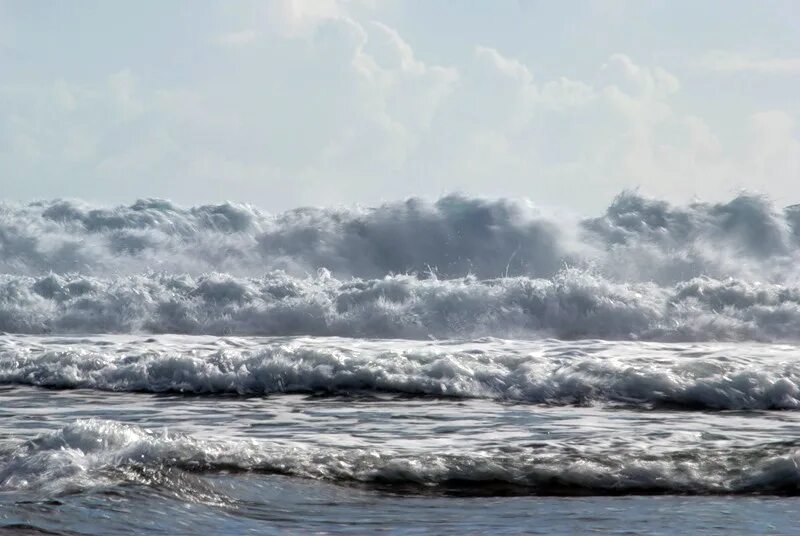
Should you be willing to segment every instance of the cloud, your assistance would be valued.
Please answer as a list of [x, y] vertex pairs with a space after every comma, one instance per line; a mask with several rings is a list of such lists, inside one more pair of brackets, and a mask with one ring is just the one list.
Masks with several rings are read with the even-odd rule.
[[[783, 110], [770, 110], [753, 114], [751, 118], [751, 134], [752, 138], [749, 147], [750, 156], [749, 163], [750, 171], [760, 182], [761, 190], [765, 189], [770, 178], [784, 176], [796, 178], [800, 176], [800, 138], [795, 136], [797, 124], [796, 118], [791, 114]], [[796, 203], [797, 199], [790, 200]]]
[[762, 74], [783, 75], [787, 74], [800, 73], [800, 57], [764, 57], [747, 54], [718, 50], [709, 52], [700, 60], [699, 65], [704, 68], [713, 71], [725, 73], [737, 73], [748, 72]]
[[[143, 195], [171, 197], [184, 204], [229, 197], [278, 209], [303, 204], [335, 204], [462, 191], [473, 194], [532, 197], [541, 203], [580, 204], [579, 209], [595, 210], [624, 188], [639, 187], [646, 193], [674, 198], [727, 196], [737, 187], [763, 188], [784, 182], [786, 195], [800, 197], [796, 179], [799, 155], [795, 116], [790, 109], [732, 115], [724, 127], [700, 110], [690, 108], [682, 81], [671, 69], [624, 54], [613, 55], [570, 77], [541, 68], [496, 46], [478, 45], [460, 55], [433, 54], [365, 7], [348, 2], [286, 2], [252, 3], [252, 10], [223, 18], [209, 29], [204, 60], [193, 66], [191, 77], [155, 77], [148, 69], [119, 69], [97, 79], [38, 81], [16, 84], [0, 81], [0, 163], [4, 191], [12, 198], [31, 191], [29, 177], [36, 177], [36, 196], [80, 195], [118, 200]], [[236, 58], [219, 53], [218, 47], [238, 47]]]
[[349, 18], [346, 6], [347, 2], [339, 0], [274, 0], [263, 4], [265, 21], [268, 28], [272, 31], [285, 37], [306, 37], [314, 33], [320, 24], [330, 20]]
[[120, 113], [121, 117], [125, 120], [132, 120], [144, 112], [144, 105], [139, 99], [137, 93], [137, 82], [135, 77], [131, 71], [127, 69], [111, 75], [108, 80], [111, 98], [116, 105]]
[[214, 41], [219, 45], [225, 47], [240, 47], [249, 45], [255, 42], [258, 37], [258, 33], [252, 29], [246, 29], [238, 31], [230, 32], [219, 35]]
[[637, 64], [627, 55], [618, 53], [611, 56], [602, 69], [611, 72], [616, 84], [625, 83], [629, 92], [650, 97], [662, 97], [677, 92], [680, 88], [680, 83], [676, 77], [662, 68], [657, 66], [651, 68], [643, 67]]

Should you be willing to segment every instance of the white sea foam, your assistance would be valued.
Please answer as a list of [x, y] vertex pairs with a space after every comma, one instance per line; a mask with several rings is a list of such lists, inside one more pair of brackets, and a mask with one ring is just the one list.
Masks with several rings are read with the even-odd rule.
[[800, 287], [726, 279], [695, 278], [669, 287], [648, 283], [615, 283], [595, 273], [566, 268], [548, 280], [520, 277], [480, 280], [473, 277], [457, 279], [422, 279], [409, 275], [397, 275], [376, 279], [336, 279], [324, 272], [315, 277], [297, 278], [278, 271], [258, 278], [238, 278], [225, 274], [156, 274], [110, 277], [53, 274], [39, 277], [0, 275], [0, 330], [11, 333], [161, 333], [266, 335], [306, 335], [400, 338], [416, 339], [491, 336], [527, 338], [536, 337], [660, 340], [733, 340], [794, 341], [800, 339]]
[[[0, 455], [0, 489], [25, 489], [54, 494], [119, 483], [139, 483], [151, 486], [168, 486], [176, 479], [169, 472], [207, 473], [223, 470], [255, 471], [342, 482], [400, 486], [419, 491], [452, 487], [471, 488], [482, 493], [509, 491], [546, 494], [551, 493], [796, 493], [800, 482], [796, 443], [768, 443], [742, 448], [712, 448], [652, 453], [634, 447], [598, 450], [589, 445], [567, 445], [554, 442], [535, 446], [472, 451], [455, 449], [439, 452], [410, 452], [360, 448], [340, 449], [285, 442], [234, 440], [205, 440], [103, 420], [82, 420], [38, 437]], [[178, 486], [187, 483], [178, 478]]]
[[762, 198], [742, 195], [725, 204], [697, 204], [681, 207], [624, 193], [598, 218], [582, 220], [545, 213], [524, 202], [447, 196], [434, 203], [413, 199], [369, 209], [299, 209], [274, 216], [252, 207], [228, 204], [184, 209], [165, 201], [143, 200], [126, 207], [96, 208], [80, 202], [62, 201], [0, 206], [0, 331], [31, 333], [107, 333], [154, 332], [272, 335], [302, 334], [408, 338], [493, 336], [678, 340], [798, 340], [800, 328], [800, 208], [778, 209]]
[[0, 341], [0, 382], [62, 388], [85, 388], [119, 391], [259, 394], [290, 392], [322, 392], [329, 393], [384, 392], [452, 397], [473, 397], [560, 405], [602, 403], [720, 409], [800, 409], [800, 363], [792, 346], [742, 345], [737, 346], [554, 341], [525, 342], [490, 339], [457, 343], [386, 341], [367, 342], [342, 339], [283, 338], [279, 340], [200, 342], [188, 338], [168, 339], [173, 342], [97, 338], [57, 341], [16, 337]]
[[129, 206], [95, 207], [71, 200], [0, 206], [0, 272], [29, 275], [77, 272], [98, 275], [137, 273], [152, 270], [198, 274], [215, 270], [241, 276], [279, 269], [301, 276], [326, 267], [337, 277], [377, 278], [390, 273], [435, 273], [442, 278], [464, 277], [493, 278], [504, 276], [551, 277], [566, 265], [593, 268], [604, 276], [619, 281], [653, 281], [666, 285], [703, 275], [719, 279], [730, 277], [776, 282], [798, 282], [797, 262], [800, 257], [800, 208], [779, 209], [762, 198], [744, 195], [722, 204], [697, 203], [682, 208], [631, 194], [623, 194], [598, 218], [583, 219], [550, 214], [517, 200], [486, 200], [456, 196], [444, 197], [434, 203], [413, 199], [372, 208], [299, 209], [272, 216], [249, 206], [229, 204], [182, 208], [161, 200], [141, 200]]
[[[373, 208], [300, 209], [276, 215], [234, 204], [183, 208], [155, 199], [120, 207], [93, 207], [80, 202], [62, 201], [0, 206], [0, 331], [11, 333], [0, 336], [0, 384], [162, 393], [269, 395], [288, 392], [344, 394], [385, 393], [536, 403], [536, 411], [610, 412], [625, 426], [640, 409], [800, 410], [800, 365], [796, 347], [775, 343], [800, 341], [800, 207], [779, 208], [762, 198], [742, 195], [727, 203], [677, 206], [624, 193], [598, 218], [581, 219], [546, 213], [524, 202], [447, 196], [434, 203], [414, 199]], [[535, 443], [497, 440], [466, 445], [428, 439], [351, 445], [308, 439], [326, 434], [323, 428], [295, 436], [296, 441], [205, 439], [100, 420], [77, 421], [27, 442], [0, 441], [0, 489], [40, 491], [45, 496], [128, 482], [218, 500], [207, 474], [219, 471], [248, 471], [419, 490], [465, 488], [481, 493], [797, 493], [800, 483], [796, 442], [775, 443], [771, 425], [747, 435], [745, 444], [690, 435], [688, 441], [608, 442], [607, 434], [563, 435]], [[457, 402], [506, 408], [491, 401]], [[591, 410], [554, 406], [595, 405]]]

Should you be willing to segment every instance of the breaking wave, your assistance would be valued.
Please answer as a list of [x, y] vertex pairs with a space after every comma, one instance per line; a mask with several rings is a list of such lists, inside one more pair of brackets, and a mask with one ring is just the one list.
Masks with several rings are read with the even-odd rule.
[[73, 274], [40, 276], [0, 275], [0, 330], [11, 333], [162, 333], [240, 335], [306, 335], [372, 337], [418, 339], [490, 336], [526, 338], [535, 337], [659, 340], [734, 340], [793, 341], [800, 338], [800, 287], [726, 279], [696, 278], [665, 287], [652, 283], [615, 283], [596, 273], [566, 268], [547, 280], [518, 277], [482, 280], [472, 277], [453, 279], [421, 278], [411, 275], [397, 275], [374, 279], [336, 279], [324, 271], [314, 277], [298, 278], [279, 271], [256, 278], [234, 277], [227, 274], [154, 274], [108, 277]]
[[414, 492], [426, 492], [456, 488], [483, 494], [591, 494], [660, 493], [707, 494], [768, 493], [797, 494], [800, 487], [797, 444], [793, 442], [766, 443], [743, 448], [708, 447], [674, 451], [651, 452], [631, 446], [597, 450], [590, 445], [574, 446], [557, 443], [474, 451], [412, 452], [357, 448], [338, 449], [285, 442], [249, 441], [209, 441], [102, 420], [81, 420], [0, 453], [0, 489], [40, 490], [50, 495], [118, 483], [184, 486], [187, 479], [180, 476], [232, 470], [285, 475], [347, 483], [383, 486]]
[[0, 382], [59, 388], [85, 388], [116, 391], [153, 392], [263, 394], [294, 392], [349, 394], [356, 392], [387, 392], [413, 395], [484, 398], [556, 405], [581, 405], [595, 403], [733, 410], [750, 409], [800, 409], [800, 365], [792, 346], [740, 345], [730, 348], [718, 345], [701, 345], [545, 341], [531, 342], [488, 339], [470, 342], [429, 343], [397, 341], [355, 342], [345, 339], [289, 339], [209, 342], [180, 340], [171, 342], [132, 340], [117, 342], [97, 338], [38, 343], [27, 338], [0, 341]]
[[413, 199], [372, 208], [328, 209], [302, 208], [273, 216], [250, 206], [229, 204], [182, 208], [162, 200], [141, 200], [129, 206], [101, 208], [66, 200], [0, 206], [0, 272], [27, 275], [77, 272], [96, 275], [140, 273], [149, 270], [198, 274], [215, 270], [245, 277], [279, 269], [300, 277], [325, 267], [336, 277], [378, 278], [390, 273], [434, 273], [441, 278], [463, 277], [496, 278], [507, 275], [552, 278], [563, 266], [591, 267], [608, 278], [620, 281], [650, 281], [669, 285], [701, 275], [719, 279], [730, 277], [776, 282], [798, 281], [797, 262], [800, 257], [800, 206], [779, 209], [762, 197], [743, 195], [723, 204], [696, 203], [681, 208], [626, 192], [618, 197], [601, 217], [584, 219], [541, 211], [527, 202], [447, 196], [434, 203]]
[[800, 329], [800, 206], [778, 209], [762, 197], [743, 195], [723, 204], [695, 203], [681, 208], [626, 192], [618, 197], [601, 217], [584, 219], [544, 212], [526, 202], [447, 196], [433, 203], [415, 199], [370, 208], [298, 209], [271, 216], [251, 206], [228, 204], [182, 208], [161, 200], [141, 200], [129, 206], [102, 208], [64, 200], [0, 206], [0, 330], [24, 333], [159, 333], [279, 335], [297, 334], [411, 338], [496, 336], [665, 340], [798, 340]]

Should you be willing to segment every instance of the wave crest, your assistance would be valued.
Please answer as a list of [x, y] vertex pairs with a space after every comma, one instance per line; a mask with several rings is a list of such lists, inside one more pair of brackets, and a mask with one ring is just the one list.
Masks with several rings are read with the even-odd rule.
[[667, 287], [649, 283], [616, 283], [597, 274], [569, 268], [546, 280], [522, 277], [482, 280], [472, 277], [448, 280], [402, 275], [373, 279], [338, 280], [325, 271], [312, 278], [297, 278], [278, 271], [259, 278], [238, 278], [225, 274], [154, 274], [105, 278], [74, 274], [37, 277], [0, 275], [0, 330], [21, 333], [166, 333], [236, 335], [304, 335], [372, 337], [416, 339], [491, 336], [531, 338], [545, 336], [567, 339], [590, 338], [652, 340], [797, 340], [800, 333], [800, 287], [698, 278]]
[[719, 279], [730, 277], [780, 282], [798, 282], [796, 266], [800, 256], [800, 210], [793, 206], [781, 211], [762, 197], [743, 195], [721, 204], [697, 203], [682, 207], [624, 192], [600, 217], [585, 219], [543, 211], [522, 200], [489, 200], [450, 195], [432, 203], [415, 198], [371, 208], [327, 209], [306, 208], [270, 215], [248, 205], [224, 204], [182, 208], [163, 200], [141, 200], [129, 206], [95, 207], [79, 202], [61, 200], [0, 207], [0, 271], [13, 274], [80, 273], [99, 275], [139, 273], [149, 269], [197, 274], [218, 271], [246, 277], [280, 269], [298, 277], [325, 267], [337, 277], [377, 278], [387, 274], [434, 273], [441, 278], [456, 278], [471, 274], [479, 278], [497, 278], [505, 275], [552, 278], [564, 265], [591, 268], [616, 281], [653, 281], [665, 285], [703, 275]]
[[800, 409], [800, 368], [790, 347], [755, 345], [729, 353], [724, 347], [630, 343], [541, 341], [531, 342], [490, 339], [459, 343], [433, 343], [394, 341], [353, 343], [345, 339], [293, 339], [208, 342], [182, 340], [181, 344], [134, 340], [119, 342], [97, 339], [38, 343], [25, 338], [0, 342], [0, 382], [60, 388], [87, 388], [113, 391], [259, 394], [298, 392], [345, 394], [357, 392], [387, 392], [414, 395], [499, 399], [554, 405], [579, 405], [595, 403], [713, 409]]
[[655, 453], [622, 447], [611, 452], [593, 450], [590, 446], [574, 447], [557, 443], [480, 451], [398, 452], [375, 449], [339, 449], [306, 446], [301, 444], [247, 441], [204, 441], [181, 435], [148, 430], [111, 421], [83, 420], [39, 437], [0, 457], [0, 488], [43, 490], [51, 494], [122, 482], [152, 484], [153, 480], [170, 483], [163, 475], [174, 470], [191, 473], [238, 470], [272, 474], [281, 474], [338, 482], [390, 486], [395, 490], [426, 492], [456, 488], [477, 493], [576, 494], [664, 493], [705, 494], [772, 493], [796, 494], [800, 481], [795, 443], [771, 443], [742, 448], [711, 448]]

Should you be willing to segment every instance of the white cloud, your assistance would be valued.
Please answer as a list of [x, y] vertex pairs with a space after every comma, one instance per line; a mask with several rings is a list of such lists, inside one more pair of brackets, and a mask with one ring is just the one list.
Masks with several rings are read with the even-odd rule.
[[[770, 110], [754, 114], [751, 118], [751, 132], [752, 138], [749, 145], [749, 155], [748, 170], [753, 176], [760, 190], [765, 191], [770, 181], [776, 177], [792, 177], [795, 184], [800, 176], [800, 139], [795, 134], [797, 123], [795, 117], [783, 110]], [[796, 198], [789, 202], [797, 202]]]
[[140, 115], [144, 110], [144, 104], [138, 99], [135, 77], [131, 71], [127, 69], [113, 74], [109, 77], [108, 82], [111, 97], [119, 109], [121, 117], [125, 120], [130, 120]]
[[750, 72], [760, 74], [785, 74], [800, 73], [800, 57], [766, 57], [755, 55], [718, 50], [707, 53], [699, 62], [700, 66], [709, 70], [726, 73], [733, 73]]
[[500, 73], [504, 76], [513, 79], [524, 87], [531, 87], [533, 80], [532, 72], [522, 63], [516, 59], [505, 57], [497, 50], [493, 48], [484, 46], [477, 46], [475, 50], [476, 55], [479, 60], [486, 60]]
[[626, 54], [613, 54], [603, 68], [611, 73], [617, 84], [624, 84], [629, 93], [642, 95], [648, 97], [663, 97], [676, 92], [680, 89], [680, 83], [675, 76], [660, 67], [646, 68], [635, 63]]
[[315, 32], [318, 26], [324, 22], [330, 20], [350, 18], [347, 9], [348, 2], [340, 0], [274, 0], [261, 3], [264, 9], [264, 19], [268, 28], [275, 33], [287, 37], [307, 37]]
[[[691, 109], [683, 98], [694, 80], [685, 78], [686, 88], [672, 71], [619, 53], [596, 62], [594, 69], [564, 77], [488, 45], [465, 50], [455, 64], [434, 59], [398, 30], [344, 1], [301, 2], [288, 0], [253, 4], [252, 14], [223, 20], [209, 31], [208, 47], [240, 47], [234, 59], [228, 54], [209, 54], [222, 60], [205, 70], [202, 61], [188, 74], [159, 81], [148, 70], [123, 69], [103, 79], [0, 85], [0, 163], [11, 191], [26, 191], [20, 186], [27, 177], [43, 177], [39, 195], [62, 195], [45, 183], [72, 180], [70, 195], [81, 195], [81, 183], [89, 193], [118, 199], [143, 195], [174, 197], [182, 203], [231, 196], [271, 207], [365, 201], [460, 190], [477, 194], [531, 197], [542, 203], [576, 204], [594, 211], [622, 189], [639, 186], [644, 192], [667, 197], [728, 196], [733, 188], [796, 183], [800, 161], [794, 113], [785, 109], [731, 118], [724, 129], [701, 110]], [[244, 28], [230, 33], [218, 33], [226, 28]], [[789, 189], [800, 198], [800, 185]]]
[[215, 40], [216, 43], [224, 47], [240, 47], [249, 45], [253, 43], [258, 39], [258, 35], [256, 31], [252, 29], [245, 29], [237, 31], [225, 33], [218, 36]]

